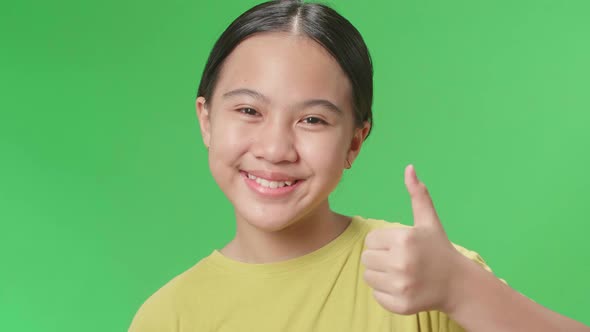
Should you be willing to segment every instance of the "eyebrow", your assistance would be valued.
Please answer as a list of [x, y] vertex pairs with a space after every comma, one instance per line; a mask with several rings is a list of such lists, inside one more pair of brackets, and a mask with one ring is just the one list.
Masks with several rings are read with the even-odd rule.
[[[250, 89], [244, 88], [240, 88], [238, 89], [232, 90], [223, 94], [223, 98], [230, 98], [236, 96], [242, 95], [246, 95], [263, 102], [267, 104], [270, 103], [270, 99], [262, 94], [256, 91]], [[340, 115], [344, 115], [341, 109], [333, 103], [327, 100], [323, 99], [310, 99], [312, 100], [307, 100], [297, 105], [297, 108], [307, 108], [311, 107], [318, 106], [324, 107], [339, 114]]]
[[269, 98], [260, 93], [253, 90], [248, 89], [244, 88], [240, 88], [238, 89], [232, 90], [223, 94], [223, 98], [228, 98], [241, 95], [246, 95], [262, 101], [266, 103], [270, 102]]

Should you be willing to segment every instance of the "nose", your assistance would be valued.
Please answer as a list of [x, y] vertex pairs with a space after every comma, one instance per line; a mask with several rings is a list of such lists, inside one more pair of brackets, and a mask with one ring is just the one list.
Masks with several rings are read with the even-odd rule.
[[292, 129], [288, 128], [277, 123], [271, 123], [269, 120], [255, 135], [255, 139], [251, 147], [251, 151], [256, 158], [265, 160], [271, 163], [276, 164], [283, 162], [297, 162], [298, 156], [295, 146], [294, 134]]

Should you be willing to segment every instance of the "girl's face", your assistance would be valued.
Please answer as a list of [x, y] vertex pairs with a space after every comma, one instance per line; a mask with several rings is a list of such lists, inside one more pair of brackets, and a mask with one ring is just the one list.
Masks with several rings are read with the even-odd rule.
[[212, 174], [219, 186], [234, 206], [238, 223], [244, 221], [260, 229], [278, 231], [304, 218], [311, 217], [328, 209], [328, 196], [335, 189], [347, 164], [346, 159], [353, 162], [369, 129], [368, 124], [361, 128], [355, 128], [352, 105], [352, 96], [350, 82], [335, 59], [318, 44], [309, 38], [286, 33], [265, 33], [252, 36], [240, 43], [226, 59], [218, 78], [212, 100], [197, 98], [197, 112], [205, 145], [209, 147], [209, 163]]

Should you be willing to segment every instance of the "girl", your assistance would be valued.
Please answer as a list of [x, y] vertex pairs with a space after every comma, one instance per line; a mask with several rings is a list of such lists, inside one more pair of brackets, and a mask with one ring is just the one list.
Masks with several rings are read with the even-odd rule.
[[372, 66], [368, 50], [358, 31], [345, 19], [327, 6], [296, 1], [272, 1], [254, 7], [237, 18], [225, 31], [214, 46], [204, 70], [196, 102], [197, 113], [212, 175], [234, 207], [237, 229], [233, 240], [166, 284], [143, 304], [129, 328], [130, 332], [213, 331], [464, 331], [590, 331], [581, 324], [546, 309], [514, 291], [494, 275], [478, 254], [449, 242], [424, 184], [419, 181], [411, 164], [405, 171], [405, 183], [412, 200], [414, 227], [356, 216], [346, 216], [331, 210], [328, 198], [339, 182], [344, 170], [352, 166], [372, 128]]

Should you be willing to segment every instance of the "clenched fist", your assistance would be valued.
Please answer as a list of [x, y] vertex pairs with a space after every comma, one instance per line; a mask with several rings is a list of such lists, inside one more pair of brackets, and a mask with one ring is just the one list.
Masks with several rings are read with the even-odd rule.
[[409, 165], [405, 170], [405, 183], [411, 198], [414, 221], [414, 227], [399, 227], [383, 228], [371, 231], [365, 238], [366, 250], [362, 253], [361, 260], [365, 267], [364, 279], [373, 290], [375, 299], [386, 309], [395, 313], [407, 315], [427, 310], [437, 310], [445, 312], [449, 309], [450, 301], [454, 286], [453, 282], [460, 260], [466, 258], [454, 248], [449, 240], [436, 212], [426, 186], [418, 180], [413, 166]]

